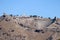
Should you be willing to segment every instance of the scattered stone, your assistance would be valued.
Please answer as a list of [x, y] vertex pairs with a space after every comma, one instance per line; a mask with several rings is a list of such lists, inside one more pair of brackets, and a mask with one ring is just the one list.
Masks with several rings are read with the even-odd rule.
[[[21, 17], [18, 17], [18, 15], [17, 16], [13, 16], [13, 15], [4, 15], [0, 17], [0, 20], [2, 20], [2, 21], [0, 21], [0, 25], [2, 25], [2, 27], [0, 26], [0, 40], [53, 40], [55, 38], [57, 40], [57, 39], [60, 40], [60, 39], [58, 39], [60, 37], [60, 24], [57, 22], [57, 18], [55, 17], [52, 19], [50, 17], [48, 18], [39, 17], [37, 15], [30, 15], [30, 17], [26, 17], [26, 16], [24, 16], [22, 17], [22, 16]], [[8, 21], [10, 21], [9, 23]], [[59, 33], [58, 35], [57, 33]], [[51, 34], [53, 34], [53, 36]], [[5, 19], [3, 20], [3, 19]], [[55, 28], [55, 27], [57, 27]], [[55, 36], [53, 37], [53, 36]], [[60, 20], [60, 19], [59, 20]], [[47, 26], [48, 25], [48, 26]], [[54, 34], [53, 33], [54, 33]], [[55, 34], [55, 35], [54, 35]]]

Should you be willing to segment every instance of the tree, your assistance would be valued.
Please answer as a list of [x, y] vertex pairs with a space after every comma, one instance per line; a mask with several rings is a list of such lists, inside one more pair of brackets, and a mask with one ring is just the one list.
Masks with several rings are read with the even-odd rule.
[[41, 18], [43, 18], [42, 15]]
[[54, 20], [56, 20], [56, 16], [55, 15]]
[[32, 17], [32, 15], [29, 16]]
[[10, 14], [11, 17], [14, 15]]
[[37, 17], [37, 15], [33, 15], [33, 17]]
[[51, 19], [49, 16], [48, 19]]
[[56, 20], [56, 16], [52, 19], [52, 23], [54, 23]]
[[3, 13], [3, 17], [6, 17], [6, 13]]

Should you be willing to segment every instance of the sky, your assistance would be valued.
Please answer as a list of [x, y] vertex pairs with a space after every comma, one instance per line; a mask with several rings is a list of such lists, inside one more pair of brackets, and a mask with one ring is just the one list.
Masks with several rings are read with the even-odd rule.
[[25, 16], [30, 15], [36, 15], [46, 17], [55, 17], [55, 16], [60, 18], [60, 0], [0, 0], [0, 15], [4, 14], [3, 13], [17, 15], [27, 15]]

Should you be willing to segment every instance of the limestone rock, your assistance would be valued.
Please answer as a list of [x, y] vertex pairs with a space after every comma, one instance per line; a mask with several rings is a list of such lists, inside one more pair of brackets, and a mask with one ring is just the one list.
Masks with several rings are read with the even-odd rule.
[[53, 24], [52, 21], [53, 19], [44, 18], [38, 17], [22, 17], [18, 16], [20, 17], [15, 16], [5, 15], [1, 16], [0, 17], [0, 40], [59, 40], [60, 38], [60, 18], [56, 18], [56, 20], [54, 20]]

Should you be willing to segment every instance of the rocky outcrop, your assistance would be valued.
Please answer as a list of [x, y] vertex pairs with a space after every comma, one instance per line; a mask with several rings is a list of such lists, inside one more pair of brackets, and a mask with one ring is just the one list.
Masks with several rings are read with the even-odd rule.
[[43, 18], [35, 16], [29, 16], [31, 17], [27, 16], [29, 17], [23, 16], [24, 17], [19, 16], [7, 15], [3, 15], [1, 16], [0, 17], [0, 40], [60, 40], [60, 18], [56, 18], [56, 17], [52, 19], [48, 18]]

